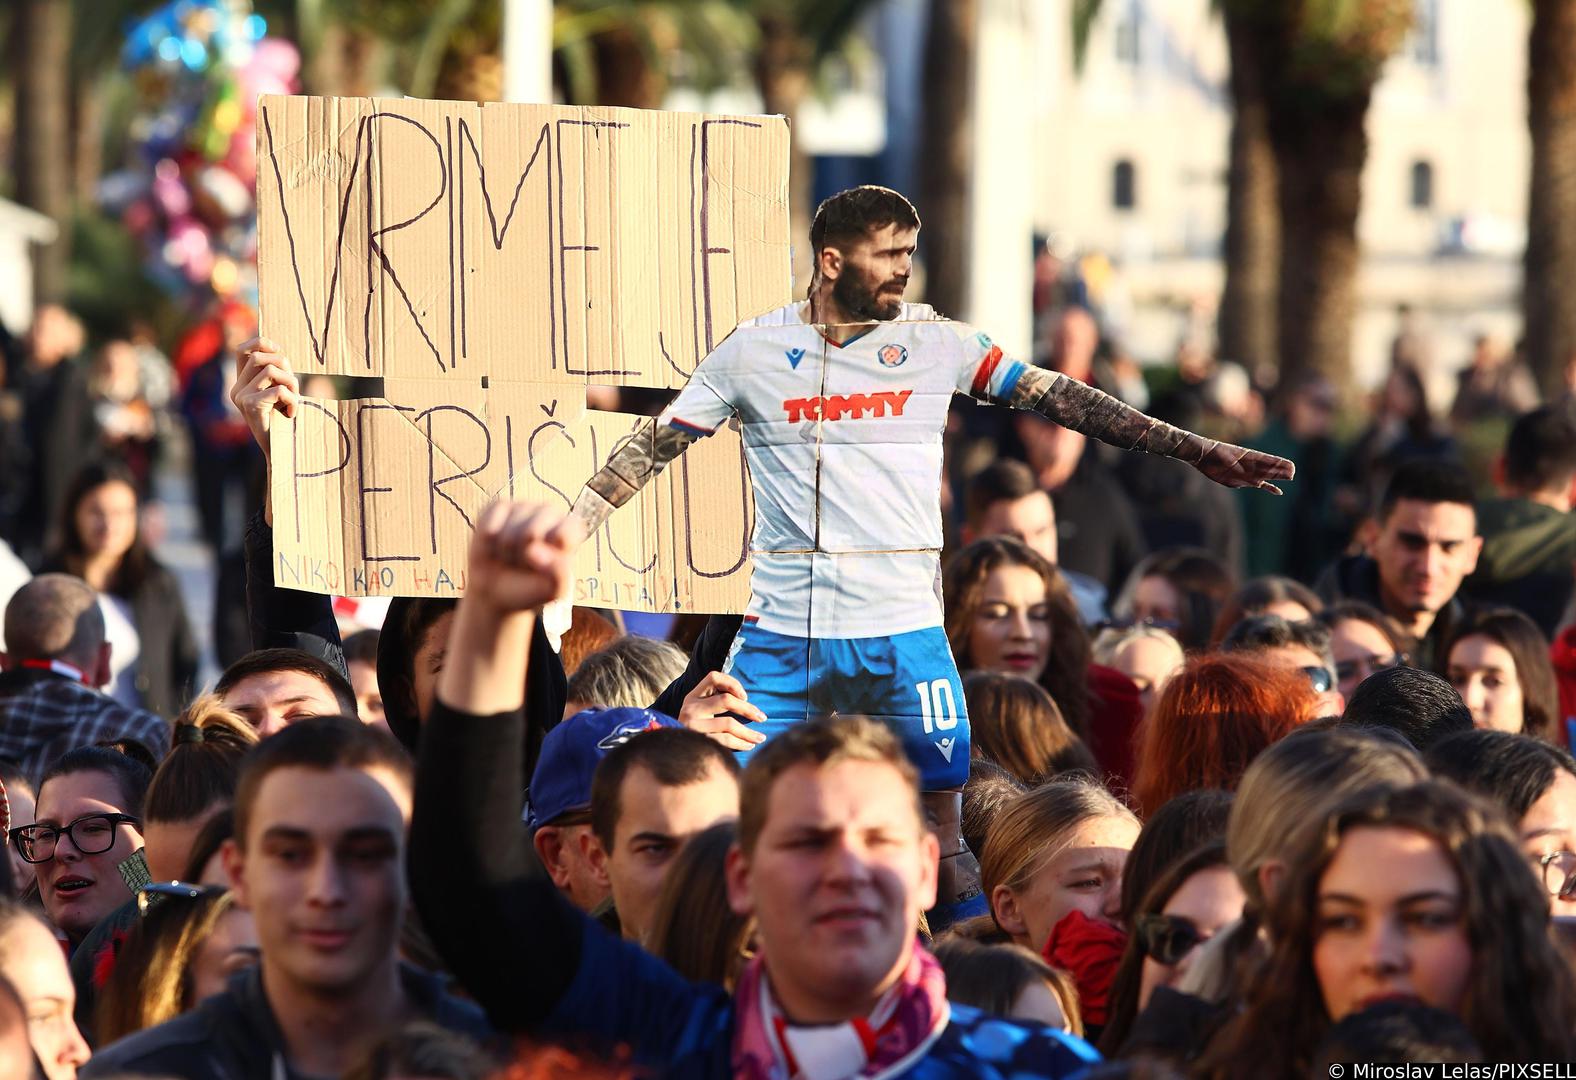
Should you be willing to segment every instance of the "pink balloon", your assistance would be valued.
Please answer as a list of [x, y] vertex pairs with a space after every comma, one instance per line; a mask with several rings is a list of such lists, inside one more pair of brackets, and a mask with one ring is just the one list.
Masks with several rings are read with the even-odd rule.
[[256, 97], [261, 94], [287, 94], [293, 91], [300, 68], [300, 54], [293, 43], [279, 38], [265, 38], [257, 43], [249, 61], [238, 73], [243, 95], [245, 113], [250, 115], [255, 105]]
[[154, 202], [167, 217], [173, 219], [189, 214], [191, 207], [190, 195], [174, 162], [166, 159], [160, 162], [151, 185], [151, 191]]
[[171, 222], [165, 247], [165, 258], [182, 271], [188, 280], [194, 284], [205, 282], [211, 277], [214, 259], [211, 241], [206, 228], [198, 221], [190, 217], [181, 217]]

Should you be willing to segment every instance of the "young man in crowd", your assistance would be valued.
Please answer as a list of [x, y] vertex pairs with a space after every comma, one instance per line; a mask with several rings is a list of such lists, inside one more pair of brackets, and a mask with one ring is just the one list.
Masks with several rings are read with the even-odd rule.
[[229, 667], [216, 683], [215, 692], [225, 706], [241, 715], [256, 728], [260, 736], [267, 737], [303, 719], [319, 716], [358, 716], [355, 693], [345, 676], [325, 661], [302, 650], [291, 648], [267, 648], [248, 653]]
[[235, 839], [224, 848], [224, 863], [239, 902], [253, 913], [262, 957], [259, 966], [234, 977], [228, 989], [174, 1020], [128, 1037], [98, 1052], [87, 1076], [148, 1075], [196, 1080], [274, 1077], [343, 1076], [383, 1037], [410, 1020], [423, 1019], [479, 1037], [487, 1028], [474, 1007], [445, 995], [441, 979], [400, 965], [397, 940], [406, 905], [405, 833], [411, 807], [411, 765], [408, 757], [389, 736], [345, 716], [304, 719], [261, 743], [248, 757], [235, 794]]
[[1478, 506], [1478, 527], [1484, 543], [1476, 568], [1461, 589], [1475, 604], [1515, 606], [1534, 620], [1547, 637], [1553, 638], [1572, 593], [1572, 568], [1576, 561], [1576, 518], [1571, 512], [1576, 494], [1576, 419], [1565, 406], [1544, 406], [1521, 416], [1511, 428], [1497, 474], [1500, 497]]
[[546, 734], [528, 791], [526, 822], [531, 829], [534, 851], [556, 886], [579, 910], [590, 913], [603, 906], [611, 894], [608, 880], [591, 868], [590, 849], [593, 843], [591, 814], [593, 781], [598, 764], [609, 751], [643, 732], [678, 725], [669, 717], [644, 709], [585, 709], [562, 722]]
[[622, 936], [639, 944], [647, 941], [668, 866], [692, 837], [717, 822], [739, 816], [739, 766], [733, 754], [705, 735], [681, 729], [644, 732], [612, 748], [597, 766], [592, 785], [587, 860], [595, 878], [609, 890]]
[[124, 707], [98, 689], [109, 681], [110, 647], [105, 638], [105, 624], [95, 591], [79, 578], [63, 574], [44, 574], [33, 579], [13, 596], [5, 609], [5, 653], [0, 659], [0, 711], [0, 758], [16, 763], [35, 784], [46, 767], [69, 750], [102, 742], [136, 741], [156, 757], [169, 747], [170, 725], [154, 714]]
[[784, 1077], [811, 1066], [815, 1075], [955, 1076], [1071, 1076], [1096, 1058], [1082, 1041], [1045, 1028], [1029, 1028], [946, 1003], [944, 975], [915, 938], [919, 917], [936, 899], [939, 845], [923, 820], [916, 770], [889, 729], [859, 718], [798, 724], [762, 749], [743, 775], [739, 844], [727, 860], [729, 904], [757, 921], [758, 956], [744, 969], [737, 992], [687, 982], [630, 943], [617, 940], [575, 909], [532, 861], [524, 836], [514, 829], [521, 778], [517, 756], [528, 642], [538, 610], [568, 586], [578, 527], [544, 508], [499, 502], [480, 514], [470, 550], [468, 595], [461, 603], [419, 760], [411, 871], [416, 905], [446, 962], [499, 1026], [513, 1033], [584, 1039], [626, 1047], [636, 1063], [682, 1077]]
[[1073, 595], [1083, 621], [1091, 627], [1106, 617], [1107, 588], [1096, 579], [1059, 565], [1058, 517], [1051, 497], [1037, 483], [1033, 472], [1025, 463], [1009, 458], [999, 458], [970, 478], [965, 496], [961, 540], [965, 545], [986, 537], [1009, 536], [1017, 539], [1059, 568]]
[[1444, 664], [1443, 645], [1466, 609], [1457, 595], [1464, 579], [1476, 566], [1483, 541], [1478, 532], [1471, 479], [1461, 466], [1422, 459], [1398, 466], [1381, 498], [1371, 538], [1367, 542], [1368, 554], [1344, 557], [1322, 576], [1316, 590], [1328, 601], [1347, 599], [1364, 601], [1391, 615], [1418, 644], [1414, 657], [1418, 667], [1434, 671]]

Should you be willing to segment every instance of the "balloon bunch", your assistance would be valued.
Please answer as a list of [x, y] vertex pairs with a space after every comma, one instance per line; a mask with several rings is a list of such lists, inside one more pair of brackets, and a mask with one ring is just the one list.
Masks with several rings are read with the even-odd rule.
[[213, 296], [256, 301], [255, 108], [258, 95], [294, 92], [301, 60], [294, 44], [266, 36], [266, 20], [250, 11], [249, 0], [172, 0], [128, 27], [121, 58], [137, 89], [138, 110], [129, 130], [131, 154], [127, 167], [103, 179], [99, 198], [142, 244], [149, 275], [172, 295], [199, 304]]

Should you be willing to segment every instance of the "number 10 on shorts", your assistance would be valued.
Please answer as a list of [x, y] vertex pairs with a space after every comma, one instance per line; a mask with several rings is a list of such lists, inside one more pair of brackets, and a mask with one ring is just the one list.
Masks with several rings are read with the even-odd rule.
[[924, 730], [927, 735], [939, 730], [946, 731], [956, 728], [958, 721], [957, 711], [951, 681], [944, 678], [916, 684]]

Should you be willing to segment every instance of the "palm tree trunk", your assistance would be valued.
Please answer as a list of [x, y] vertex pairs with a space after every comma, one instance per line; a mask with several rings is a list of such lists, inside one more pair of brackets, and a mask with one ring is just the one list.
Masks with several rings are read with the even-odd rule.
[[1253, 369], [1277, 363], [1277, 301], [1281, 242], [1275, 152], [1269, 134], [1269, 114], [1262, 69], [1262, 54], [1241, 15], [1228, 6], [1223, 14], [1230, 58], [1230, 88], [1233, 104], [1233, 120], [1230, 132], [1226, 222], [1224, 240], [1225, 279], [1218, 317], [1219, 355]]
[[1270, 126], [1277, 167], [1281, 232], [1278, 318], [1279, 357], [1282, 386], [1307, 372], [1318, 372], [1344, 388], [1349, 382], [1352, 327], [1356, 309], [1356, 279], [1360, 256], [1357, 229], [1362, 174], [1367, 152], [1365, 117], [1371, 96], [1371, 83], [1338, 98], [1299, 99], [1294, 88], [1288, 88], [1271, 113]]
[[16, 187], [19, 202], [51, 217], [61, 226], [57, 241], [39, 250], [35, 270], [35, 297], [38, 302], [64, 300], [67, 289], [71, 203], [71, 148], [69, 54], [71, 27], [71, 0], [20, 0], [13, 14], [13, 69], [16, 73], [16, 129], [15, 133]]
[[365, 29], [342, 23], [330, 23], [322, 28], [320, 45], [312, 61], [311, 92], [331, 96], [370, 96], [377, 92], [383, 77], [388, 52], [386, 44]]
[[919, 162], [925, 260], [925, 299], [943, 314], [958, 315], [967, 303], [970, 174], [973, 163], [973, 129], [972, 116], [974, 61], [978, 23], [978, 0], [931, 0], [924, 57], [924, 133]]
[[[793, 124], [810, 85], [812, 48], [786, 16], [772, 12], [763, 12], [757, 16], [760, 42], [755, 64], [755, 74], [765, 113], [784, 115]], [[790, 140], [790, 166], [789, 189], [791, 243], [796, 254], [793, 268], [795, 296], [801, 294], [808, 286], [811, 268], [808, 247], [813, 195], [813, 163], [795, 134]]]
[[1534, 0], [1528, 54], [1529, 124], [1532, 146], [1527, 240], [1524, 257], [1523, 310], [1526, 356], [1547, 393], [1562, 389], [1565, 364], [1576, 355], [1576, 307], [1568, 292], [1576, 276], [1576, 0]]
[[592, 45], [597, 71], [597, 96], [599, 105], [648, 109], [660, 109], [666, 89], [664, 76], [651, 63], [645, 47], [634, 28], [620, 25], [612, 27], [593, 36]]

